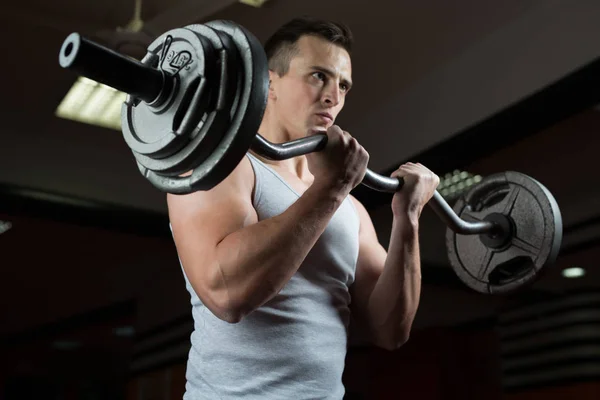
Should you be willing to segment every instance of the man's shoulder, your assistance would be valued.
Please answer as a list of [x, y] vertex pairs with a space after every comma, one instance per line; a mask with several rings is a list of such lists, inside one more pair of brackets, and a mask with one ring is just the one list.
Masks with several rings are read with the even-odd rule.
[[211, 188], [207, 190], [200, 190], [184, 195], [167, 194], [167, 202], [170, 210], [181, 207], [188, 208], [193, 205], [224, 204], [232, 200], [238, 203], [251, 202], [254, 188], [255, 178], [254, 172], [248, 157], [244, 157], [228, 176]]

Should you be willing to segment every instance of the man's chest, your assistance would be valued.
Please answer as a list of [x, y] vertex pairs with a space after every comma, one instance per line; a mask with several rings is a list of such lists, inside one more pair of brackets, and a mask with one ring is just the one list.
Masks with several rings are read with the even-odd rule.
[[313, 180], [314, 180], [312, 176], [308, 176], [302, 178], [283, 169], [275, 167], [272, 169], [277, 172], [280, 176], [298, 195], [302, 195], [312, 184]]

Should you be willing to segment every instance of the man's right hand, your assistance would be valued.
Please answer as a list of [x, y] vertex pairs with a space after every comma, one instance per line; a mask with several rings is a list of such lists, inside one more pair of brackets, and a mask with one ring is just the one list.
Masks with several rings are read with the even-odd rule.
[[324, 149], [318, 152], [311, 153], [306, 155], [310, 172], [314, 175], [314, 180], [313, 185], [316, 184], [349, 193], [355, 187], [363, 181], [368, 164], [369, 159], [369, 155], [365, 149], [349, 133], [344, 131], [338, 125], [333, 125], [327, 130], [328, 142]]

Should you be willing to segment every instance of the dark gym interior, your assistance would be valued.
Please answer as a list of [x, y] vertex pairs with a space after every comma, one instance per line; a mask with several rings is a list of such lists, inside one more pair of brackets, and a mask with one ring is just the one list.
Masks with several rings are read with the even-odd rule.
[[[344, 375], [347, 399], [582, 399], [600, 399], [600, 131], [600, 2], [589, 0], [422, 1], [276, 0], [261, 1], [201, 0], [82, 0], [4, 2], [0, 7], [0, 29], [2, 33], [0, 163], [0, 399], [181, 399], [185, 388], [186, 359], [193, 322], [184, 282], [168, 223], [165, 196], [142, 177], [119, 129], [59, 117], [56, 110], [79, 77], [58, 65], [60, 45], [71, 32], [77, 32], [131, 57], [140, 58], [153, 40], [168, 29], [220, 19], [235, 21], [264, 41], [279, 25], [300, 14], [345, 21], [354, 32], [353, 71], [354, 88], [337, 122], [359, 140], [370, 154], [369, 168], [386, 176], [407, 160], [425, 164], [450, 186], [458, 177], [482, 178], [505, 171], [518, 171], [536, 179], [552, 193], [560, 208], [564, 232], [557, 260], [528, 288], [511, 294], [483, 294], [468, 288], [451, 268], [446, 247], [446, 225], [428, 208], [419, 220], [423, 282], [420, 304], [409, 342], [391, 353], [355, 340], [349, 348]], [[387, 245], [391, 226], [390, 195], [359, 186], [353, 193], [369, 210], [382, 244]], [[450, 206], [457, 200], [447, 191]]]

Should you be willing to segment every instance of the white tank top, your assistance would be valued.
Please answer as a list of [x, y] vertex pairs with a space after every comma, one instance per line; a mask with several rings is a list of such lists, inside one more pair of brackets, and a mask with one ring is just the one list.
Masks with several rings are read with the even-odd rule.
[[[346, 198], [332, 218], [326, 229], [295, 274], [276, 296], [235, 325], [219, 320], [203, 305], [184, 274], [187, 289], [190, 293], [194, 325], [187, 365], [185, 399], [231, 399], [260, 400], [343, 399], [345, 391], [342, 380], [348, 341], [350, 317], [350, 302], [349, 287], [354, 281], [358, 250], [359, 217], [350, 198]], [[247, 154], [255, 173], [255, 188], [253, 202], [260, 221], [282, 213], [301, 196], [275, 171], [252, 155]]]

